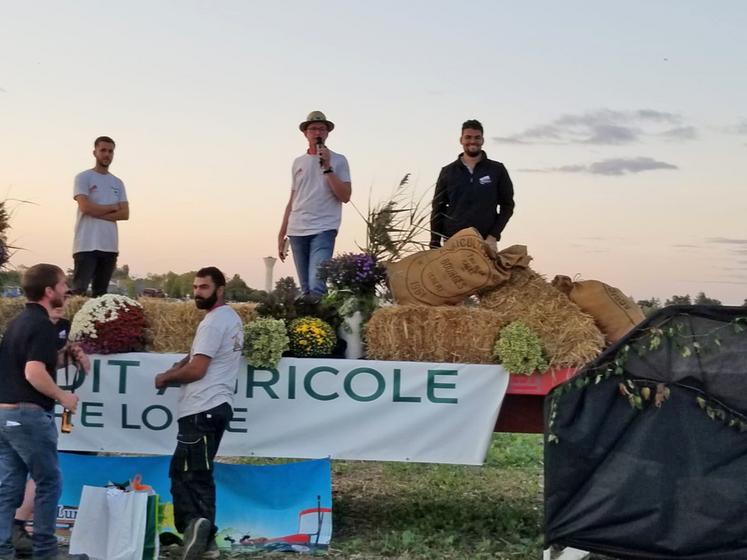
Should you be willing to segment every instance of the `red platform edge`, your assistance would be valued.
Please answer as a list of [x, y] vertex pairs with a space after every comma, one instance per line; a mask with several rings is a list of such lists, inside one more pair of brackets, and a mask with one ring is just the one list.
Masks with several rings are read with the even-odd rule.
[[545, 395], [549, 393], [551, 389], [573, 377], [577, 372], [578, 368], [555, 368], [541, 374], [523, 375], [511, 374], [507, 391], [508, 395]]

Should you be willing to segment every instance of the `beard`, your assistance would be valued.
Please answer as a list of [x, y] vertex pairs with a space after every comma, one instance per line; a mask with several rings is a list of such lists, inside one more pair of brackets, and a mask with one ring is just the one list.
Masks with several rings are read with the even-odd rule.
[[473, 157], [478, 155], [482, 152], [482, 148], [479, 146], [471, 146], [471, 145], [464, 148], [464, 151], [468, 156]]
[[56, 296], [49, 301], [50, 307], [57, 309], [58, 308], [62, 308], [64, 305], [64, 296]]
[[218, 297], [217, 294], [217, 288], [210, 297], [204, 298], [199, 296], [195, 296], [195, 304], [198, 309], [204, 310], [208, 310], [212, 308], [217, 302]]

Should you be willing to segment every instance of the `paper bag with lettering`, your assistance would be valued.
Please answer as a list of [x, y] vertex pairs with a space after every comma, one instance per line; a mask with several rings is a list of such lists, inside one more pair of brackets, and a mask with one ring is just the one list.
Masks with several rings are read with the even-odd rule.
[[585, 312], [592, 316], [600, 329], [604, 334], [608, 343], [613, 343], [620, 339], [637, 325], [644, 320], [645, 316], [639, 306], [619, 289], [595, 280], [591, 280], [572, 282], [569, 277], [557, 275], [551, 284], [567, 295], [569, 298]]
[[425, 305], [451, 305], [460, 303], [467, 297], [483, 290], [493, 288], [506, 281], [510, 275], [510, 268], [514, 266], [527, 266], [530, 259], [524, 246], [513, 246], [492, 256], [486, 242], [475, 228], [468, 228], [458, 232], [443, 244], [442, 248], [419, 252], [396, 262], [387, 264], [389, 284], [394, 298], [398, 304]]

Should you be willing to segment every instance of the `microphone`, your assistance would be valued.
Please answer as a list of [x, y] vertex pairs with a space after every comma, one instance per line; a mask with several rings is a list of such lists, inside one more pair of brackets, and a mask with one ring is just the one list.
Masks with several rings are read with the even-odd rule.
[[322, 157], [320, 153], [320, 148], [324, 147], [324, 141], [321, 137], [317, 137], [316, 142], [317, 152], [319, 155], [319, 163], [320, 167], [324, 167], [324, 165]]

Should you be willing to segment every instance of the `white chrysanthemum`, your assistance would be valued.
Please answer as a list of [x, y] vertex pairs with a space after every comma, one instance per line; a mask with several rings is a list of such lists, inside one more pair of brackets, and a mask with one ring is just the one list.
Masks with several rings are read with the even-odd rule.
[[96, 298], [89, 299], [74, 316], [71, 326], [69, 338], [74, 341], [82, 340], [84, 338], [97, 338], [96, 323], [116, 320], [119, 316], [118, 311], [126, 309], [128, 307], [138, 307], [142, 308], [141, 304], [135, 300], [125, 296], [113, 294], [106, 294]]

